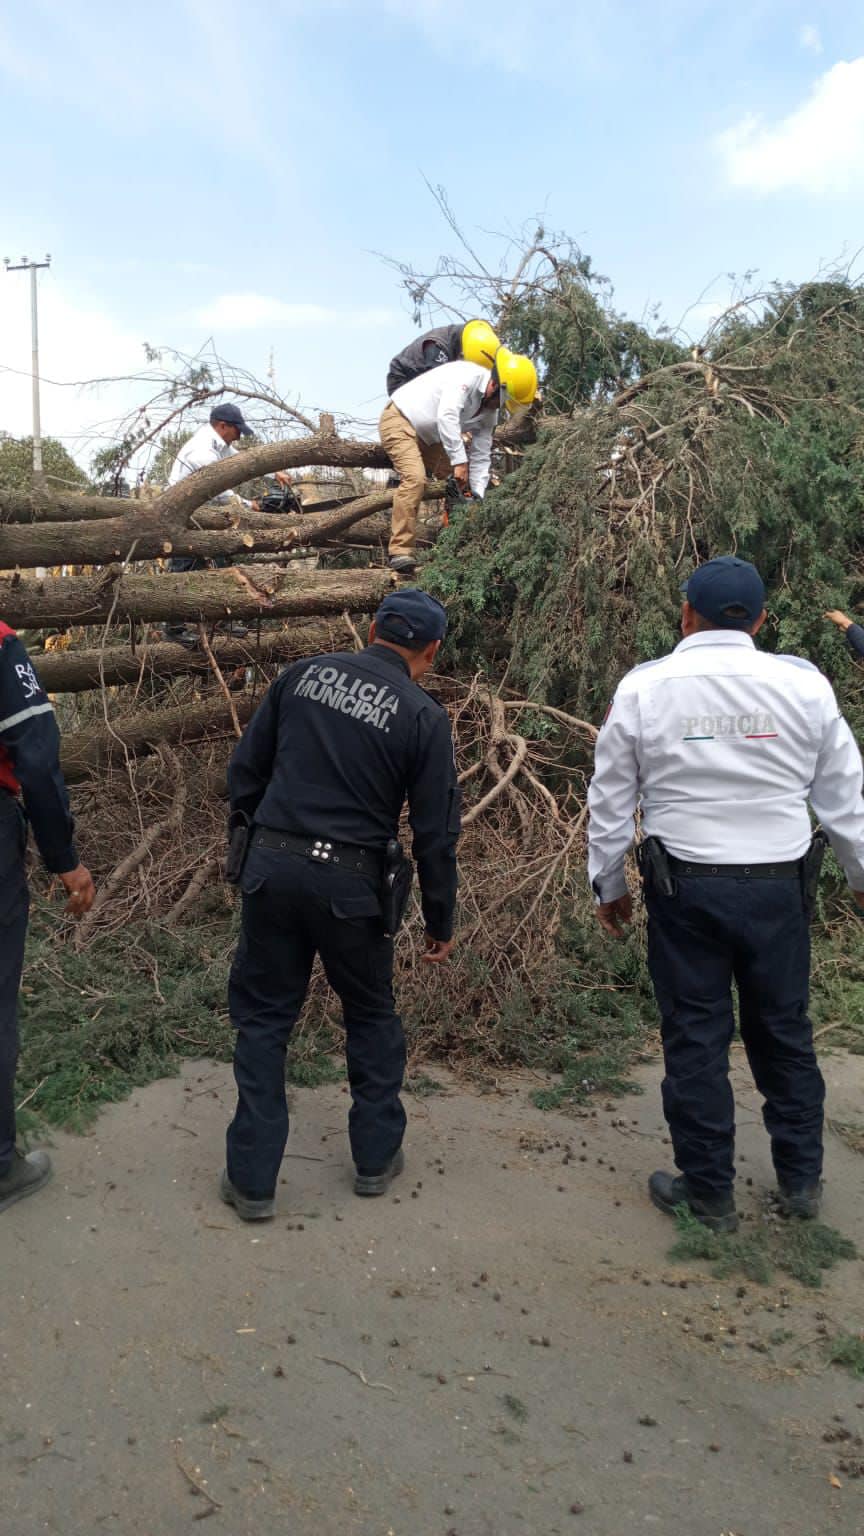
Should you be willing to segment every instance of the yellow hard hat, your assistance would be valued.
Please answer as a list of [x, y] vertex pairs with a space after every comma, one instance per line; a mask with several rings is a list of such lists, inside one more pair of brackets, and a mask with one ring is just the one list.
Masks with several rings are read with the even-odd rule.
[[495, 355], [494, 374], [505, 393], [504, 405], [512, 413], [531, 405], [537, 393], [538, 381], [535, 365], [529, 357], [514, 353], [502, 345]]
[[500, 341], [487, 321], [474, 319], [466, 323], [462, 332], [462, 359], [492, 369], [496, 353], [500, 347]]

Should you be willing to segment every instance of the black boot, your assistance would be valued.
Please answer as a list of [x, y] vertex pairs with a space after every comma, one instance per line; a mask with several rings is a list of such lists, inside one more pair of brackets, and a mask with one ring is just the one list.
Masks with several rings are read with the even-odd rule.
[[652, 1203], [659, 1209], [672, 1217], [681, 1206], [688, 1209], [693, 1216], [712, 1231], [720, 1233], [730, 1233], [737, 1230], [738, 1218], [732, 1193], [724, 1194], [699, 1194], [690, 1186], [686, 1177], [658, 1171], [649, 1176], [649, 1193]]
[[0, 1178], [0, 1211], [36, 1192], [51, 1178], [51, 1163], [47, 1153], [40, 1150], [25, 1154], [15, 1149], [9, 1166]]
[[358, 1196], [379, 1196], [385, 1194], [393, 1178], [404, 1170], [404, 1153], [400, 1147], [385, 1168], [375, 1171], [362, 1170], [358, 1166], [355, 1173], [354, 1190]]
[[801, 1186], [791, 1187], [784, 1182], [778, 1181], [777, 1205], [784, 1216], [808, 1220], [816, 1219], [820, 1212], [823, 1183], [817, 1180]]

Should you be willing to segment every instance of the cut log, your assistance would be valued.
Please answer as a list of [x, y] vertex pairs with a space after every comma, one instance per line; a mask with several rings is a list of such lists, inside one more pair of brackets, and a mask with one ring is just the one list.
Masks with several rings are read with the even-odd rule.
[[[134, 505], [124, 516], [100, 521], [0, 527], [0, 570], [71, 565], [104, 565], [130, 558], [139, 561], [170, 555], [209, 558], [239, 554], [248, 550], [267, 554], [330, 541], [342, 531], [392, 505], [392, 492], [374, 494], [342, 504], [339, 508], [312, 516], [254, 514], [244, 510], [232, 517], [220, 508], [212, 509], [223, 524], [212, 528], [178, 528], [159, 509], [159, 503]], [[428, 500], [442, 494], [442, 482], [430, 482], [425, 494]], [[205, 513], [194, 513], [193, 522], [203, 524]]]
[[[149, 677], [165, 677], [211, 670], [209, 661], [201, 650], [190, 651], [177, 643], [144, 643], [136, 649], [118, 646], [100, 649], [52, 651], [31, 655], [43, 688], [51, 694], [75, 693], [105, 686], [133, 685]], [[221, 639], [215, 635], [211, 643], [216, 660], [223, 672], [241, 666], [262, 665], [325, 652], [354, 649], [353, 634], [342, 618], [327, 622], [298, 624], [274, 633], [264, 631], [257, 640], [253, 630], [246, 640]]]
[[[61, 766], [67, 783], [77, 782], [113, 761], [123, 761], [126, 753], [140, 755], [152, 752], [162, 743], [181, 744], [234, 734], [231, 708], [220, 694], [198, 704], [168, 709], [150, 710], [112, 720], [110, 729], [106, 726], [64, 734], [61, 744]], [[242, 724], [247, 722], [261, 698], [260, 694], [254, 699], [238, 695], [233, 705]]]
[[114, 620], [213, 622], [230, 616], [242, 620], [274, 619], [372, 612], [396, 583], [395, 576], [383, 567], [356, 571], [310, 572], [267, 566], [171, 574], [158, 571], [131, 571], [121, 566], [109, 566], [91, 575], [65, 578], [45, 577], [0, 576], [0, 615], [13, 629], [102, 624]]

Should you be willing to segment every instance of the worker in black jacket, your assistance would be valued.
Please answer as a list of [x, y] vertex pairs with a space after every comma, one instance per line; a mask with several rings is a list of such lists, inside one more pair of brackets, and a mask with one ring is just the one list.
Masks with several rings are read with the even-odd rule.
[[78, 861], [65, 785], [59, 766], [59, 735], [51, 703], [43, 691], [24, 647], [12, 629], [0, 622], [0, 1211], [38, 1190], [51, 1175], [49, 1155], [40, 1150], [25, 1154], [17, 1149], [14, 1082], [19, 1048], [17, 1006], [29, 909], [25, 862], [28, 819], [46, 869], [59, 876], [69, 895], [67, 912], [78, 917], [91, 907], [95, 891], [89, 871]]
[[463, 360], [473, 362], [491, 370], [501, 342], [487, 321], [474, 319], [467, 322], [436, 327], [411, 342], [399, 353], [391, 359], [386, 380], [387, 393], [390, 398], [397, 389], [423, 373], [448, 362]]
[[358, 653], [322, 655], [290, 665], [270, 688], [233, 755], [228, 774], [232, 817], [244, 812], [254, 825], [240, 882], [243, 908], [242, 933], [229, 985], [230, 1015], [237, 1034], [234, 1061], [239, 1103], [227, 1136], [227, 1166], [221, 1182], [221, 1195], [246, 1221], [273, 1216], [276, 1183], [288, 1133], [285, 1081], [286, 1045], [304, 1001], [316, 952], [342, 1004], [352, 1105], [349, 1128], [357, 1194], [380, 1195], [403, 1166], [402, 1143], [407, 1118], [399, 1098], [405, 1063], [405, 1041], [392, 990], [393, 937], [386, 931], [381, 899], [388, 870], [386, 847], [397, 836], [400, 814], [407, 794], [426, 933], [425, 960], [440, 964], [451, 952], [456, 889], [455, 849], [460, 827], [459, 794], [448, 715], [417, 683], [434, 664], [447, 625], [444, 607], [420, 590], [406, 589], [387, 595], [374, 618], [368, 647]]

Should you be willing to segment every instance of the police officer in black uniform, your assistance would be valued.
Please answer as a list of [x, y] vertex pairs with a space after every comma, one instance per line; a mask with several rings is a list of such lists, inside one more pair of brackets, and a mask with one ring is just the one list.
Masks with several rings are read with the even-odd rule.
[[288, 1132], [284, 1061], [288, 1039], [302, 1007], [316, 953], [342, 1003], [352, 1104], [348, 1126], [358, 1195], [381, 1195], [404, 1164], [401, 1148], [407, 1118], [399, 1098], [405, 1063], [405, 1041], [392, 990], [393, 939], [385, 930], [381, 897], [387, 875], [386, 849], [396, 835], [401, 810], [407, 794], [426, 930], [426, 960], [439, 964], [451, 954], [456, 890], [456, 845], [460, 828], [459, 797], [449, 720], [443, 708], [416, 684], [433, 665], [447, 626], [444, 607], [419, 589], [404, 589], [387, 596], [374, 617], [368, 647], [358, 653], [326, 654], [292, 664], [271, 686], [234, 754], [228, 771], [232, 818], [244, 813], [254, 825], [240, 881], [243, 907], [242, 935], [229, 982], [230, 1015], [237, 1034], [234, 1062], [239, 1104], [227, 1134], [227, 1164], [219, 1191], [246, 1221], [272, 1216], [276, 1184]]
[[43, 691], [25, 650], [12, 628], [0, 622], [0, 1211], [39, 1189], [51, 1175], [49, 1155], [39, 1149], [26, 1155], [17, 1149], [14, 1082], [19, 1048], [17, 1006], [29, 909], [25, 862], [28, 819], [31, 825], [46, 869], [59, 876], [69, 895], [67, 911], [77, 918], [90, 908], [95, 894], [90, 873], [79, 861], [73, 842], [73, 828], [64, 781], [59, 766], [59, 735], [51, 703]]

